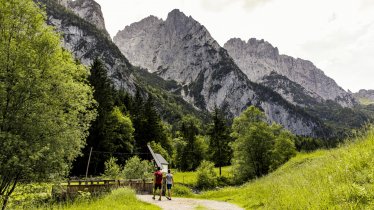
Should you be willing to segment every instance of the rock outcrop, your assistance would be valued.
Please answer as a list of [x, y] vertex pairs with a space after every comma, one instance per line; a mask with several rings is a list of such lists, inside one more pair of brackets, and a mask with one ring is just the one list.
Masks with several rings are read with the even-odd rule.
[[185, 100], [202, 110], [212, 111], [215, 106], [222, 107], [232, 116], [238, 116], [248, 105], [255, 105], [263, 109], [269, 120], [280, 123], [293, 132], [300, 135], [317, 136], [321, 129], [319, 121], [311, 117], [306, 113], [287, 102], [279, 95], [271, 90], [248, 80], [247, 76], [241, 71], [228, 54], [210, 35], [206, 28], [192, 18], [187, 16], [178, 10], [172, 10], [165, 21], [154, 16], [150, 16], [136, 23], [127, 26], [114, 37], [114, 42], [133, 65], [145, 68], [167, 80], [173, 80], [182, 86], [181, 94]]
[[357, 92], [358, 93], [353, 93], [354, 97], [363, 104], [374, 104], [374, 90], [368, 90], [362, 89]]
[[96, 1], [92, 0], [74, 0], [76, 1], [68, 0], [58, 0], [58, 3], [63, 6], [70, 10], [80, 17], [93, 25], [102, 31], [109, 38], [111, 37], [110, 36], [106, 29], [103, 14], [101, 10], [101, 7]]
[[[136, 85], [134, 79], [131, 74], [131, 65], [114, 44], [102, 31], [101, 29], [95, 27], [92, 23], [87, 21], [73, 13], [67, 12], [63, 5], [59, 2], [52, 0], [34, 0], [44, 5], [45, 5], [48, 18], [47, 23], [54, 26], [58, 32], [62, 33], [62, 41], [64, 48], [72, 52], [77, 59], [86, 66], [90, 66], [95, 58], [100, 58], [108, 70], [108, 74], [118, 89], [125, 89], [132, 94], [136, 91]], [[68, 5], [77, 4], [82, 1], [75, 2], [67, 1]], [[94, 2], [90, 0], [85, 0], [88, 2]]]
[[[280, 55], [278, 49], [267, 42], [263, 40], [258, 40], [254, 38], [249, 39], [247, 42], [237, 38], [232, 38], [223, 46], [239, 67], [248, 77], [251, 81], [263, 83], [264, 79], [273, 73], [283, 76], [292, 82], [301, 87], [301, 89], [295, 89], [298, 93], [293, 92], [289, 90], [285, 91], [282, 87], [271, 87], [283, 96], [290, 102], [294, 104], [303, 106], [311, 104], [301, 104], [297, 102], [298, 98], [298, 95], [302, 94], [313, 99], [318, 102], [322, 102], [328, 100], [334, 101], [344, 107], [352, 107], [357, 103], [350, 93], [347, 92], [337, 85], [335, 81], [324, 74], [324, 72], [317, 68], [312, 62], [298, 58], [296, 59], [286, 55]], [[267, 80], [267, 84], [272, 84], [268, 79]]]

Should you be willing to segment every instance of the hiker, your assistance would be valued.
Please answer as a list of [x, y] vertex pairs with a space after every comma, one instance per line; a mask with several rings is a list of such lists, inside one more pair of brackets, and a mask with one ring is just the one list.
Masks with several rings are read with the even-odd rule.
[[153, 197], [151, 198], [155, 199], [155, 195], [158, 188], [160, 191], [160, 196], [158, 200], [161, 200], [162, 192], [162, 184], [163, 176], [161, 170], [160, 172], [160, 167], [157, 167], [157, 171], [154, 174], [155, 178], [154, 179], [154, 188]]
[[168, 195], [169, 197], [166, 198], [169, 200], [171, 200], [171, 188], [174, 184], [173, 175], [172, 176], [171, 171], [172, 170], [168, 169], [168, 173], [166, 175], [166, 180]]

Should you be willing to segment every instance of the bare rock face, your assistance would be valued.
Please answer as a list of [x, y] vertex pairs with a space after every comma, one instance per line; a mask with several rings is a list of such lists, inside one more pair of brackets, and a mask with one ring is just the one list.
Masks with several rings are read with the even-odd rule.
[[320, 123], [302, 111], [297, 112], [293, 106], [276, 93], [262, 86], [248, 80], [247, 76], [241, 71], [228, 54], [211, 36], [206, 28], [192, 18], [187, 16], [178, 10], [172, 10], [165, 21], [154, 16], [150, 16], [138, 22], [126, 27], [113, 38], [114, 42], [133, 65], [145, 68], [167, 80], [173, 80], [182, 86], [181, 94], [185, 100], [202, 110], [212, 111], [215, 106], [222, 107], [232, 116], [238, 116], [248, 105], [255, 105], [263, 109], [270, 121], [280, 123], [293, 132], [300, 135], [317, 136], [320, 128]]
[[58, 3], [74, 12], [77, 15], [88, 22], [95, 26], [99, 29], [104, 32], [106, 36], [110, 38], [109, 34], [106, 30], [105, 23], [102, 11], [101, 12], [101, 7], [98, 3], [93, 0], [74, 0], [76, 1], [68, 0], [58, 0]]
[[[267, 42], [263, 40], [258, 40], [254, 38], [249, 39], [248, 42], [243, 41], [237, 38], [232, 38], [223, 46], [239, 67], [248, 77], [252, 81], [262, 83], [265, 77], [269, 76], [274, 72], [289, 79], [291, 81], [299, 85], [302, 89], [297, 91], [303, 91], [303, 94], [313, 98], [317, 101], [321, 101], [332, 100], [344, 107], [352, 107], [357, 103], [350, 93], [348, 93], [338, 86], [335, 81], [327, 76], [311, 62], [309, 61], [291, 57], [286, 55], [279, 55], [278, 49]], [[279, 90], [274, 89], [286, 98], [293, 104], [302, 105], [297, 103], [292, 91], [285, 94], [281, 87]]]
[[[130, 70], [131, 65], [109, 38], [97, 28], [84, 19], [77, 17], [77, 15], [73, 13], [67, 13], [61, 2], [46, 0], [35, 0], [38, 2], [46, 6], [46, 10], [48, 18], [47, 23], [54, 26], [58, 32], [62, 33], [62, 43], [64, 48], [72, 52], [76, 59], [77, 59], [84, 65], [89, 66], [93, 63], [94, 59], [99, 58], [103, 63], [108, 71], [108, 75], [112, 80], [118, 89], [125, 89], [131, 93], [135, 93], [136, 89], [135, 82]], [[72, 2], [68, 2], [70, 6]]]
[[362, 89], [360, 90], [356, 93], [353, 94], [356, 99], [357, 100], [361, 102], [363, 104], [374, 104], [374, 90], [368, 90]]

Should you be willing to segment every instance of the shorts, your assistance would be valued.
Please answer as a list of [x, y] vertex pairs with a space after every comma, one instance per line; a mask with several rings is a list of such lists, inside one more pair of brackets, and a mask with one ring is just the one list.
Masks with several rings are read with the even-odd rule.
[[167, 184], [167, 189], [171, 189], [172, 185], [173, 184]]
[[162, 185], [161, 183], [156, 183], [154, 187], [155, 190], [160, 189], [161, 189]]

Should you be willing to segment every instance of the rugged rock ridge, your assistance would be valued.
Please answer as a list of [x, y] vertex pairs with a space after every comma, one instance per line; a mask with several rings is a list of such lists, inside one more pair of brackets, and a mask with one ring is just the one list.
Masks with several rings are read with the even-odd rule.
[[368, 90], [362, 89], [357, 92], [358, 93], [353, 93], [353, 94], [356, 99], [357, 100], [364, 104], [374, 104], [374, 90]]
[[293, 106], [276, 93], [262, 86], [249, 81], [246, 75], [241, 71], [228, 54], [211, 36], [206, 28], [192, 18], [188, 17], [178, 10], [172, 10], [165, 21], [153, 16], [148, 17], [136, 23], [127, 26], [114, 37], [114, 41], [121, 51], [129, 60], [133, 64], [145, 68], [167, 80], [174, 80], [183, 86], [181, 94], [185, 100], [193, 104], [200, 109], [212, 111], [215, 106], [223, 107], [231, 115], [239, 115], [247, 106], [252, 104], [262, 108], [270, 121], [274, 121], [280, 123], [296, 134], [314, 136], [320, 135], [321, 126], [319, 121]]
[[[44, 5], [45, 5], [48, 18], [47, 23], [54, 26], [62, 35], [63, 46], [74, 54], [75, 58], [79, 60], [87, 66], [91, 65], [94, 59], [99, 58], [101, 59], [108, 70], [108, 75], [109, 75], [118, 89], [125, 89], [132, 94], [136, 91], [136, 87], [134, 79], [131, 74], [131, 65], [114, 44], [103, 32], [90, 23], [72, 13], [66, 12], [66, 8], [56, 3], [65, 3], [61, 2], [46, 0], [33, 0]], [[66, 2], [70, 4], [72, 2], [68, 1]]]
[[[258, 40], [254, 38], [249, 39], [247, 42], [237, 38], [232, 38], [223, 46], [239, 67], [248, 77], [252, 81], [258, 82], [262, 83], [264, 77], [268, 76], [273, 72], [286, 77], [293, 82], [300, 85], [303, 89], [302, 91], [304, 95], [314, 98], [316, 101], [320, 101], [332, 100], [344, 107], [353, 107], [356, 103], [355, 99], [348, 93], [338, 86], [335, 81], [327, 76], [311, 62], [303, 59], [295, 58], [285, 55], [280, 55], [278, 49], [267, 42], [263, 40]], [[291, 103], [299, 105], [306, 105], [304, 104], [298, 104], [292, 93], [286, 94], [279, 89], [275, 90], [289, 100]]]
[[110, 38], [110, 36], [106, 29], [103, 14], [101, 10], [101, 6], [96, 2], [93, 0], [74, 0], [76, 1], [68, 0], [58, 0], [58, 3], [74, 12], [77, 15], [88, 22], [92, 24], [104, 32], [106, 36]]

